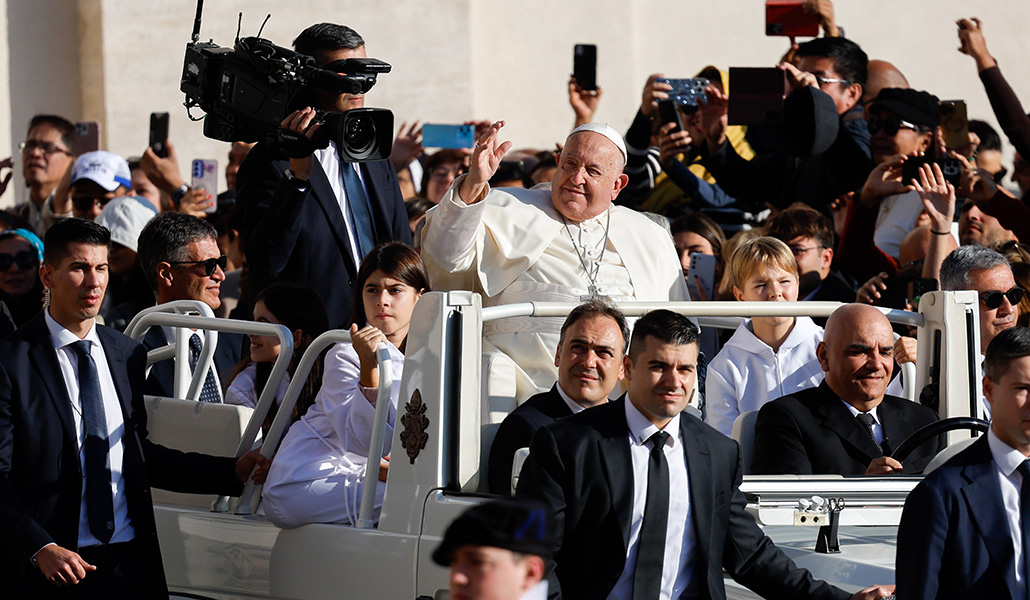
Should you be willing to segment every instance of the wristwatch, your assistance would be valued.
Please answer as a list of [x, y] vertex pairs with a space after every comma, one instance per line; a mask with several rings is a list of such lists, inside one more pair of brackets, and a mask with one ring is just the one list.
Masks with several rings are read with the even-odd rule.
[[182, 185], [171, 193], [171, 199], [174, 205], [178, 208], [181, 201], [188, 192], [189, 192], [190, 188], [185, 182]]

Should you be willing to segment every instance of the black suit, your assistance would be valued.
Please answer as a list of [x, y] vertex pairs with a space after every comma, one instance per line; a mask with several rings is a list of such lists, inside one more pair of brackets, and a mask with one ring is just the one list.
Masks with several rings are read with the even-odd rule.
[[[756, 474], [825, 474], [862, 475], [873, 460], [884, 455], [862, 425], [824, 381], [820, 385], [769, 402], [760, 409], [755, 428], [755, 448], [751, 471]], [[910, 435], [922, 427], [937, 420], [937, 415], [931, 410], [917, 403], [887, 395], [877, 407], [877, 416], [883, 430], [888, 451], [894, 450]], [[903, 464], [906, 472], [920, 472], [942, 447], [939, 441], [924, 444], [915, 450]]]
[[[236, 364], [240, 362], [244, 340], [244, 336], [236, 333], [218, 332], [218, 343], [214, 355], [214, 369], [220, 381], [221, 388], [225, 390], [231, 382], [232, 371]], [[174, 358], [153, 364], [143, 392], [148, 395], [167, 397], [174, 397]], [[161, 327], [155, 326], [149, 329], [142, 340], [143, 347], [148, 351], [163, 347], [169, 343]], [[198, 332], [202, 337], [204, 332]]]
[[[517, 496], [542, 500], [554, 509], [561, 542], [556, 555], [551, 597], [594, 599], [606, 597], [620, 577], [626, 560], [634, 491], [629, 432], [625, 416], [624, 398], [558, 421], [539, 430], [531, 445], [531, 453], [521, 472]], [[702, 598], [725, 599], [723, 568], [740, 583], [765, 597], [846, 598], [850, 595], [824, 582], [813, 580], [809, 572], [798, 568], [763, 533], [745, 509], [746, 501], [739, 488], [742, 478], [738, 444], [686, 413], [680, 415], [680, 433], [684, 441], [696, 546], [694, 574]]]
[[[29, 560], [46, 544], [53, 542], [69, 550], [77, 550], [81, 496], [84, 483], [73, 417], [73, 408], [42, 312], [0, 343], [0, 576], [6, 597], [51, 597], [56, 589], [46, 582]], [[101, 326], [97, 329], [118, 394], [125, 425], [122, 472], [129, 515], [139, 551], [154, 568], [153, 588], [155, 597], [167, 596], [150, 493], [150, 485], [181, 492], [238, 494], [241, 487], [235, 476], [235, 459], [182, 453], [152, 443], [147, 439], [146, 412], [143, 402], [143, 376], [146, 354], [142, 346], [118, 332]], [[116, 589], [110, 597], [120, 597]]]
[[538, 429], [561, 418], [569, 416], [573, 413], [558, 392], [556, 383], [550, 390], [533, 396], [520, 405], [505, 418], [499, 427], [491, 447], [489, 458], [488, 477], [490, 493], [505, 495], [510, 495], [511, 470], [516, 450], [529, 446], [533, 436]]
[[[353, 284], [358, 267], [353, 258], [349, 234], [340, 205], [317, 158], [307, 186], [284, 177], [289, 161], [279, 159], [267, 145], [258, 143], [246, 158], [238, 173], [237, 206], [242, 218], [242, 234], [249, 267], [249, 287], [251, 298], [274, 281], [284, 281], [307, 285], [315, 289], [325, 304], [331, 328], [349, 328], [353, 297]], [[361, 171], [371, 208], [377, 242], [396, 240], [411, 244], [410, 227], [392, 163], [388, 160], [361, 164]]]
[[995, 465], [986, 434], [928, 476], [910, 493], [906, 501], [898, 532], [896, 567], [897, 598], [905, 598], [966, 600], [971, 598], [1014, 599], [1016, 595], [1013, 545]]

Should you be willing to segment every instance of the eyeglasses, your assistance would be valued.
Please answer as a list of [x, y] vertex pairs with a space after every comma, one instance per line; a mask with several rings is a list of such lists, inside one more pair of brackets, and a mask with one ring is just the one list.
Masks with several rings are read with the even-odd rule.
[[94, 196], [85, 195], [81, 196], [73, 196], [72, 201], [73, 207], [78, 211], [83, 213], [88, 212], [96, 207], [103, 209], [104, 206], [113, 199], [105, 196], [98, 197]]
[[901, 128], [909, 129], [917, 132], [921, 129], [916, 125], [896, 117], [885, 117], [873, 116], [868, 119], [867, 124], [868, 130], [871, 135], [875, 135], [882, 129], [887, 136], [895, 136]]
[[820, 87], [826, 84], [834, 83], [850, 85], [854, 82], [843, 79], [822, 77], [817, 75], [816, 78], [818, 82]]
[[823, 246], [815, 246], [806, 248], [799, 246], [789, 246], [790, 249], [794, 256], [797, 257], [802, 256], [809, 251], [823, 249]]
[[1008, 299], [1010, 305], [1017, 305], [1024, 298], [1025, 290], [1017, 286], [1012, 288], [1005, 292], [997, 291], [991, 291], [980, 295], [980, 300], [988, 310], [994, 310], [998, 308], [1002, 305], [1004, 299]]
[[0, 253], [0, 272], [5, 272], [9, 270], [12, 265], [16, 265], [19, 270], [28, 270], [38, 264], [38, 254], [30, 251], [21, 251], [15, 254]]
[[74, 156], [72, 153], [49, 142], [43, 142], [32, 140], [27, 140], [18, 144], [18, 148], [20, 152], [28, 154], [38, 149], [45, 155], [49, 156], [55, 153], [62, 153], [70, 156]]
[[205, 274], [205, 276], [209, 277], [213, 275], [218, 267], [225, 271], [227, 264], [227, 255], [222, 255], [217, 258], [210, 258], [205, 260], [191, 261], [171, 261], [170, 264], [177, 265], [188, 265], [192, 264], [197, 265], [203, 265]]

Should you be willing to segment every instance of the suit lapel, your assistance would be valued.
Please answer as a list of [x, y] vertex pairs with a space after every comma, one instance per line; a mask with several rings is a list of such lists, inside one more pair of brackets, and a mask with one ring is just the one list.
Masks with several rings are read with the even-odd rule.
[[[685, 414], [680, 414], [681, 435], [686, 460], [689, 489], [690, 510], [693, 515], [696, 541], [709, 540], [711, 536], [711, 525], [713, 521], [713, 500], [716, 494], [712, 477], [711, 457], [707, 445], [691, 442], [699, 437], [696, 430], [698, 423]], [[707, 543], [698, 543], [696, 547], [699, 554], [703, 554]], [[701, 571], [694, 570], [696, 574]], [[709, 560], [705, 555], [704, 560]]]
[[823, 426], [834, 432], [845, 442], [856, 448], [865, 454], [869, 461], [882, 456], [882, 451], [876, 447], [875, 443], [863, 427], [843, 404], [841, 400], [830, 390], [828, 401], [821, 404], [824, 419]]
[[313, 195], [317, 200], [329, 223], [335, 239], [349, 273], [352, 277], [356, 276], [357, 270], [351, 250], [349, 238], [349, 231], [343, 216], [341, 207], [331, 185], [327, 175], [322, 168], [320, 163], [316, 160], [316, 164], [309, 177]]
[[58, 361], [57, 355], [41, 312], [38, 317], [27, 323], [24, 327], [37, 329], [34, 335], [29, 333], [36, 341], [30, 349], [29, 354], [30, 361], [37, 372], [39, 379], [48, 392], [48, 396], [60, 420], [65, 437], [71, 448], [77, 447], [78, 443], [76, 436], [71, 402]]
[[888, 405], [886, 398], [878, 405], [877, 412], [878, 417], [884, 436], [884, 451], [892, 451], [905, 440], [907, 436], [901, 427], [902, 421], [901, 416], [894, 410], [894, 406]]
[[600, 454], [609, 488], [613, 511], [618, 521], [622, 535], [622, 552], [628, 547], [633, 508], [633, 491], [634, 487], [632, 459], [630, 453], [629, 431], [622, 402], [628, 401], [625, 395], [620, 400], [612, 403], [612, 427], [605, 431], [601, 431], [602, 436], [598, 443]]
[[131, 392], [127, 376], [125, 355], [116, 348], [116, 343], [110, 332], [104, 328], [98, 327], [97, 332], [103, 346], [111, 376], [117, 392], [123, 415], [123, 421], [127, 422], [131, 411]]
[[1006, 512], [1000, 509], [1003, 505], [1000, 486], [986, 436], [982, 436], [974, 445], [979, 447], [980, 460], [963, 468], [962, 475], [969, 482], [960, 489], [979, 532], [983, 538], [992, 562], [1000, 566], [1000, 570], [1005, 574], [1005, 580], [1012, 598], [1017, 598], [1014, 577], [1014, 552]]

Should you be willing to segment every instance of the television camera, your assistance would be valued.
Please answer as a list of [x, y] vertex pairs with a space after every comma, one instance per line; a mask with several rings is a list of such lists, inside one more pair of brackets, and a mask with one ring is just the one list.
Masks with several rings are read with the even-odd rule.
[[286, 157], [303, 157], [335, 140], [341, 159], [352, 163], [387, 159], [392, 147], [393, 113], [387, 109], [373, 108], [354, 109], [343, 113], [316, 111], [316, 121], [320, 126], [311, 138], [281, 128], [280, 123], [293, 111], [315, 105], [318, 92], [364, 94], [374, 86], [378, 74], [390, 72], [391, 66], [383, 61], [367, 58], [352, 58], [331, 63], [332, 70], [319, 67], [314, 58], [276, 45], [261, 37], [237, 37], [233, 48], [220, 47], [212, 42], [199, 42], [203, 0], [199, 0], [191, 42], [187, 44], [180, 88], [186, 96], [185, 105], [188, 110], [197, 107], [204, 111], [204, 135], [216, 140], [272, 143]]

